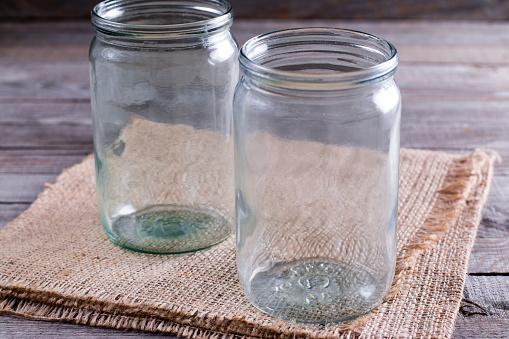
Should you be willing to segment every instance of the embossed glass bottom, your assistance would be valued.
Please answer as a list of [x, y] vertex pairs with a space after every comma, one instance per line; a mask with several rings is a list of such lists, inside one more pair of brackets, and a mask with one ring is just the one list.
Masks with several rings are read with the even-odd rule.
[[251, 281], [250, 291], [247, 295], [253, 305], [263, 312], [276, 317], [297, 322], [316, 323], [328, 323], [348, 320], [367, 313], [379, 305], [386, 296], [387, 291], [369, 270], [358, 267], [354, 268], [319, 261], [302, 263], [297, 262], [280, 264], [275, 265], [272, 269], [257, 273]]
[[112, 222], [111, 231], [105, 227], [106, 233], [113, 242], [123, 247], [137, 251], [164, 254], [190, 252], [210, 247], [221, 242], [229, 236], [231, 227], [228, 221], [215, 210], [200, 207], [167, 205], [157, 205], [139, 211], [135, 213], [119, 217]]

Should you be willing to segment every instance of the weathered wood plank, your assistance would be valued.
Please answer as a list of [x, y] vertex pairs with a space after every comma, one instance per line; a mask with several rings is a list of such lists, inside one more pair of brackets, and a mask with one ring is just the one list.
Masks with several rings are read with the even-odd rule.
[[464, 291], [464, 300], [463, 307], [461, 307], [459, 317], [466, 318], [473, 316], [471, 313], [477, 313], [484, 318], [509, 318], [509, 278], [506, 276], [476, 276], [468, 275], [466, 281]]
[[[115, 339], [120, 338], [145, 337], [160, 337], [164, 335], [159, 334], [144, 332], [123, 330], [119, 330], [70, 324], [58, 322], [36, 321], [29, 320], [19, 317], [2, 315], [0, 318], [0, 338], [45, 338], [89, 338], [93, 339], [100, 338], [111, 338]], [[176, 339], [174, 336], [165, 336], [165, 338]]]
[[[474, 101], [459, 102], [452, 100], [426, 100], [413, 98], [404, 102], [402, 125], [402, 146], [407, 147], [467, 151], [476, 148], [492, 148], [500, 152], [502, 158], [509, 159], [509, 141], [507, 137], [509, 130], [509, 101], [484, 102]], [[89, 102], [67, 103], [51, 103], [0, 103], [0, 149], [24, 148], [29, 149], [49, 149], [54, 150], [65, 149], [78, 150], [80, 155], [92, 152], [92, 135]], [[495, 166], [496, 174], [509, 175], [509, 160]]]
[[0, 124], [5, 125], [10, 124], [17, 125], [21, 128], [28, 125], [35, 126], [39, 126], [67, 124], [91, 126], [91, 119], [90, 98], [76, 101], [42, 101], [37, 102], [20, 100], [20, 102], [0, 102], [1, 113], [0, 116]]
[[[407, 64], [401, 63], [395, 78], [403, 93], [427, 97], [456, 99], [457, 100], [467, 100], [471, 98], [495, 100], [509, 100], [509, 87], [506, 80], [509, 76], [509, 65], [471, 65], [467, 64], [459, 65], [445, 64], [441, 65], [433, 64]], [[86, 100], [90, 99], [88, 64], [85, 58], [81, 61], [69, 62], [39, 62], [29, 65], [19, 62], [0, 63], [0, 99], [26, 99], [30, 100], [39, 99], [65, 99]]]
[[0, 125], [0, 144], [2, 148], [19, 148], [51, 149], [84, 150], [91, 151], [93, 143], [92, 138], [91, 126], [61, 124], [59, 125], [33, 126], [26, 126], [19, 128], [13, 125]]
[[507, 276], [476, 276], [468, 275], [466, 281], [464, 291], [464, 299], [461, 304], [460, 311], [456, 320], [454, 334], [453, 338], [507, 338], [509, 326], [509, 285]]
[[[500, 152], [503, 158], [509, 159], [509, 141], [507, 137], [509, 130], [509, 100], [483, 102], [474, 100], [462, 101], [443, 99], [410, 98], [406, 101], [403, 95], [404, 101], [402, 123], [402, 146], [407, 147], [466, 151], [476, 148], [492, 148]], [[64, 149], [79, 150], [81, 155], [92, 151], [92, 136], [90, 110], [90, 103], [84, 102], [4, 103], [0, 103], [0, 149], [24, 148], [29, 149]], [[509, 160], [496, 165], [496, 174], [509, 175]]]
[[0, 174], [0, 203], [29, 203], [35, 200], [38, 194], [42, 192], [46, 183], [53, 183], [58, 175], [54, 174], [33, 174], [29, 175], [17, 174]]
[[500, 136], [506, 135], [509, 130], [509, 121], [500, 121], [499, 123], [487, 121], [477, 121], [477, 123], [465, 121], [458, 121], [452, 124], [445, 121], [447, 119], [426, 122], [426, 128], [423, 128], [423, 123], [418, 121], [409, 121], [413, 118], [408, 116], [402, 119], [401, 144], [407, 147], [415, 147], [413, 148], [427, 147], [440, 148], [443, 144], [450, 148], [460, 148], [468, 146], [475, 148], [498, 148], [502, 149], [508, 147], [508, 140], [501, 139]]
[[478, 232], [478, 237], [483, 238], [504, 238], [509, 237], [508, 233], [509, 231], [509, 211], [508, 207], [509, 201], [509, 176], [495, 176], [493, 179], [489, 196], [483, 212], [482, 226]]
[[[334, 27], [358, 30], [368, 32], [380, 36], [394, 44], [398, 49], [401, 64], [418, 62], [427, 63], [455, 63], [502, 64], [508, 62], [508, 35], [491, 33], [495, 31], [500, 32], [507, 30], [506, 26], [490, 23], [462, 23], [452, 24], [448, 22], [438, 22], [431, 25], [424, 22], [380, 22], [334, 21], [322, 19], [318, 20], [280, 20], [276, 21], [264, 20], [237, 20], [232, 29], [240, 45], [253, 36], [276, 30], [299, 27]], [[472, 29], [474, 24], [476, 28], [474, 33]]]
[[[467, 153], [476, 148], [491, 148], [500, 153], [503, 158], [509, 160], [508, 142], [499, 138], [507, 133], [505, 125], [494, 123], [462, 123], [458, 125], [449, 125], [443, 121], [429, 123], [427, 128], [422, 128], [422, 123], [416, 122], [405, 122], [409, 118], [405, 118], [402, 124], [401, 143], [402, 147], [417, 148], [422, 148], [445, 151]], [[60, 124], [56, 125], [25, 126], [21, 128], [12, 125], [8, 126], [0, 125], [0, 150], [45, 150], [49, 151], [64, 150], [74, 151], [78, 154], [92, 153], [93, 149], [92, 131], [90, 126]], [[496, 175], [509, 175], [509, 162], [505, 161], [495, 166]], [[9, 163], [1, 163], [0, 168], [10, 168], [11, 172], [16, 170]], [[28, 168], [19, 168], [26, 172], [35, 172]], [[1, 156], [0, 161], [9, 161], [5, 156]], [[446, 148], [442, 147], [445, 142], [448, 146]]]
[[[509, 64], [509, 47], [507, 44], [487, 45], [481, 49], [474, 45], [465, 43], [461, 45], [445, 44], [424, 45], [420, 44], [411, 44], [395, 40], [391, 40], [388, 36], [380, 35], [390, 41], [397, 47], [400, 58], [400, 64], [413, 63], [423, 63], [444, 64], [448, 65], [455, 64]], [[25, 60], [36, 61], [52, 61], [56, 60], [67, 61], [78, 61], [87, 59], [88, 51], [88, 44], [93, 36], [87, 34], [86, 38], [88, 42], [62, 44], [62, 46], [55, 46], [47, 43], [40, 46], [18, 46], [13, 44], [4, 46], [0, 52], [0, 57], [5, 60], [14, 60], [18, 62]], [[239, 46], [252, 37], [251, 35], [239, 34], [240, 38], [238, 40]], [[347, 29], [351, 26], [343, 26]]]
[[460, 318], [456, 319], [455, 328], [452, 338], [455, 339], [478, 339], [482, 338], [499, 339], [507, 339], [508, 335], [509, 319], [489, 318], [483, 317], [482, 321], [477, 317], [473, 317], [469, 318]]
[[290, 2], [281, 0], [260, 0], [255, 2], [238, 0], [230, 0], [238, 17], [259, 18], [275, 18], [279, 19], [296, 18], [302, 19], [313, 18], [356, 19], [369, 19], [373, 20], [388, 19], [441, 19], [483, 20], [504, 19], [509, 16], [509, 10], [505, 4], [494, 4], [489, 11], [481, 2], [449, 1], [435, 0], [424, 2], [417, 0], [392, 0], [381, 2], [370, 0], [349, 1], [343, 0], [338, 1], [326, 0], [320, 0], [312, 2], [300, 0]]
[[67, 168], [81, 161], [90, 152], [83, 150], [72, 151], [66, 150], [48, 150], [27, 149], [23, 150], [0, 150], [0, 173], [11, 173], [42, 174], [57, 174], [61, 172], [63, 168]]
[[[509, 100], [485, 101], [474, 98], [459, 101], [445, 96], [431, 100], [425, 97], [415, 96], [407, 97], [403, 92], [403, 118], [415, 118], [424, 123], [439, 119], [452, 122], [459, 120], [474, 122], [478, 120], [497, 121], [503, 121], [509, 119]], [[91, 125], [91, 114], [89, 98], [81, 100], [50, 100], [46, 101], [38, 100], [13, 100], [0, 102], [1, 111], [0, 118], [0, 124], [6, 123], [38, 125], [47, 125], [63, 123], [80, 125]]]
[[507, 230], [508, 237], [500, 238], [477, 238], [476, 242], [470, 257], [468, 272], [470, 274], [500, 273], [509, 274], [509, 229]]
[[300, 27], [332, 27], [352, 29], [372, 33], [390, 41], [397, 45], [402, 44], [427, 46], [428, 45], [478, 45], [482, 46], [503, 44], [509, 42], [509, 28], [505, 23], [489, 22], [469, 22], [447, 21], [442, 22], [412, 21], [349, 21], [318, 19], [310, 20], [293, 20], [235, 20], [232, 30], [239, 42], [243, 42], [253, 36], [276, 30]]
[[[509, 42], [509, 28], [504, 22], [477, 22], [439, 21], [431, 23], [424, 21], [351, 21], [322, 19], [302, 20], [275, 20], [271, 19], [253, 20], [235, 18], [232, 31], [241, 45], [253, 36], [276, 30], [300, 27], [331, 27], [344, 28], [364, 31], [381, 36], [394, 43], [415, 46], [434, 46], [447, 45], [452, 46], [461, 45], [468, 46], [479, 45], [484, 48], [488, 46], [499, 46]], [[0, 35], [0, 45], [4, 48], [18, 48], [24, 45], [28, 50], [33, 46], [37, 51], [39, 47], [57, 47], [70, 48], [74, 46], [81, 46], [85, 52], [93, 35], [93, 28], [88, 20], [81, 21], [41, 22], [0, 22], [0, 32], [5, 33]], [[58, 55], [64, 61], [67, 55]]]
[[[316, 0], [311, 3], [304, 0], [287, 1], [281, 0], [261, 0], [257, 1], [229, 0], [235, 11], [236, 17], [259, 18], [275, 18], [279, 19], [294, 18], [304, 19], [309, 18], [364, 19], [378, 20], [383, 19], [443, 19], [466, 20], [501, 20], [509, 18], [509, 8], [505, 2], [479, 1], [460, 1], [432, 0], [425, 2], [417, 0], [390, 0], [382, 2], [371, 0], [361, 0], [354, 2], [343, 0]], [[90, 11], [98, 0], [74, 0], [72, 7], [64, 0], [56, 0], [49, 4], [35, 0], [3, 0], [0, 4], [0, 19], [64, 19], [81, 19], [88, 18]]]
[[502, 79], [506, 79], [509, 75], [509, 67], [504, 65], [500, 66], [488, 65], [463, 65], [401, 64], [398, 68], [395, 79], [403, 94], [413, 94], [414, 96], [427, 97], [468, 100], [474, 97], [478, 100], [482, 99], [499, 100], [509, 99], [509, 85]]
[[505, 274], [509, 274], [509, 209], [507, 208], [509, 200], [509, 176], [495, 176], [492, 181], [490, 193], [484, 209], [475, 244], [469, 262], [468, 272], [474, 274], [487, 274], [485, 273]]
[[[509, 149], [509, 140], [507, 136], [509, 132], [509, 101], [489, 101], [471, 100], [457, 101], [443, 95], [441, 98], [431, 99], [424, 97], [406, 96], [403, 88], [402, 93], [403, 105], [401, 135], [401, 144], [406, 147], [447, 149], [456, 149], [493, 148], [499, 150], [502, 157], [506, 156]], [[497, 174], [509, 174], [506, 161], [496, 166]]]
[[[30, 206], [30, 204], [4, 204], [0, 203], [0, 230], [8, 223], [18, 216]], [[0, 322], [1, 324], [1, 319]]]
[[40, 62], [28, 64], [21, 62], [4, 62], [0, 64], [0, 99], [68, 99], [76, 99], [89, 100], [90, 98], [88, 65], [86, 57], [85, 59], [74, 62], [61, 62], [57, 61], [49, 62]]
[[30, 148], [35, 149], [68, 149], [81, 150], [81, 153], [92, 151], [92, 132], [90, 106], [87, 98], [86, 102], [71, 103], [67, 102], [60, 103], [56, 102], [28, 103], [0, 103], [0, 149]]
[[[375, 28], [386, 35], [394, 35], [394, 42], [400, 50], [401, 64], [396, 78], [404, 94], [431, 97], [443, 97], [444, 93], [459, 99], [467, 99], [473, 96], [480, 98], [500, 100], [509, 98], [509, 91], [505, 81], [509, 75], [509, 67], [503, 65], [496, 67], [491, 64], [509, 62], [509, 44], [500, 42], [480, 48], [471, 44], [475, 38], [471, 38], [472, 30], [456, 30], [463, 38], [459, 41], [444, 41], [443, 30], [436, 29], [427, 25], [427, 31], [421, 32], [421, 36], [431, 36], [434, 43], [443, 44], [426, 46], [415, 34], [401, 32], [416, 32], [407, 28], [408, 23], [400, 24], [402, 30], [392, 31], [379, 25], [363, 23], [352, 23], [354, 28], [366, 29]], [[88, 42], [92, 36], [89, 24], [83, 24], [77, 29], [80, 34], [73, 34], [62, 28], [61, 24], [54, 26], [55, 34], [50, 34], [51, 42], [32, 32], [34, 42], [43, 41], [43, 45], [35, 47], [25, 42], [21, 45], [31, 53], [26, 56], [32, 60], [45, 59], [35, 63], [26, 63], [18, 45], [9, 43], [22, 41], [21, 36], [8, 38], [10, 34], [3, 35], [0, 41], [0, 54], [6, 61], [0, 65], [0, 99], [74, 99], [89, 100], [89, 93], [87, 55]], [[256, 26], [260, 33], [278, 28], [294, 26], [297, 22], [292, 21], [284, 23], [266, 21], [265, 25], [261, 24]], [[241, 42], [249, 37], [244, 34], [252, 34], [253, 27], [250, 22], [241, 21], [238, 28]], [[323, 21], [309, 21], [309, 25], [322, 25]], [[484, 34], [481, 38], [485, 40], [498, 35]], [[19, 26], [10, 24], [2, 27], [12, 30]], [[473, 65], [457, 65], [462, 61], [476, 63]], [[454, 61], [456, 65], [436, 65], [434, 63], [450, 63]], [[68, 54], [73, 56], [70, 61], [65, 59]], [[393, 30], [395, 25], [385, 25]], [[448, 29], [452, 26], [446, 25]]]
[[[503, 158], [509, 159], [509, 141], [507, 137], [509, 130], [509, 101], [481, 102], [477, 101], [429, 100], [413, 98], [404, 102], [402, 122], [402, 146], [407, 147], [466, 151], [476, 148], [492, 148], [500, 152]], [[0, 103], [0, 149], [24, 148], [29, 149], [70, 149], [79, 150], [81, 155], [92, 151], [92, 135], [89, 102], [69, 103], [53, 103]], [[509, 160], [495, 166], [496, 174], [509, 175]]]
[[[502, 206], [505, 204], [507, 206], [507, 200], [502, 200], [497, 203], [488, 201], [483, 210], [483, 217], [479, 226], [477, 235], [477, 239], [499, 239], [494, 241], [498, 241], [502, 243], [498, 247], [502, 247], [509, 235], [509, 213], [506, 207]], [[505, 272], [509, 272], [509, 262], [502, 262], [498, 265], [505, 265]], [[475, 273], [483, 272], [485, 269], [481, 267], [479, 268], [475, 268]], [[483, 241], [478, 244], [476, 242], [476, 246], [484, 246]], [[492, 196], [497, 196], [494, 194], [490, 194], [490, 200]], [[485, 252], [489, 250], [481, 250]], [[489, 246], [496, 246], [493, 244]]]

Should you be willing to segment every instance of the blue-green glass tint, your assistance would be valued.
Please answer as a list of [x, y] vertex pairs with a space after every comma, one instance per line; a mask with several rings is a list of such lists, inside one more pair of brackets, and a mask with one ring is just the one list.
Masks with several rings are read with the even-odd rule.
[[238, 79], [237, 45], [229, 30], [233, 18], [231, 6], [223, 0], [167, 0], [157, 1], [125, 0], [112, 0], [97, 4], [92, 13], [92, 24], [97, 31], [89, 52], [92, 114], [96, 166], [98, 206], [100, 219], [106, 233], [114, 243], [133, 250], [154, 253], [181, 253], [207, 248], [224, 240], [233, 232], [234, 198], [232, 116], [232, 101], [234, 89]]

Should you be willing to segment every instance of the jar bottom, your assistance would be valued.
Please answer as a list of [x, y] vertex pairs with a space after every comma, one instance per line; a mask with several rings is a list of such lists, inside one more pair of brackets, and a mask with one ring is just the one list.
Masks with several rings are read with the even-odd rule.
[[380, 305], [387, 293], [387, 286], [382, 286], [376, 278], [367, 268], [351, 267], [341, 264], [325, 262], [326, 261], [301, 261], [277, 264], [269, 270], [257, 273], [250, 282], [250, 291], [246, 295], [252, 304], [261, 311], [275, 317], [287, 320], [306, 323], [317, 323], [322, 324], [349, 320], [367, 313]]
[[228, 238], [232, 228], [229, 222], [215, 210], [201, 207], [170, 205], [155, 205], [131, 214], [122, 216], [113, 220], [110, 228], [103, 225], [106, 232], [111, 241], [122, 247], [137, 251], [160, 254], [172, 254], [196, 251], [213, 246]]

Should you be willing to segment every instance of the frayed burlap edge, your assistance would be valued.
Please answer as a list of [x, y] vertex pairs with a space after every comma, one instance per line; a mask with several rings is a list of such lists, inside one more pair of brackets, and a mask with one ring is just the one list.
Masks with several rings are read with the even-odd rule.
[[[24, 299], [13, 297], [7, 297], [0, 302], [0, 313], [21, 316], [25, 318], [38, 320], [66, 322], [97, 327], [111, 328], [121, 330], [134, 330], [158, 333], [167, 333], [175, 335], [181, 338], [216, 339], [230, 339], [243, 338], [244, 336], [232, 334], [216, 332], [197, 327], [186, 325], [182, 325], [163, 319], [158, 318], [151, 316], [130, 316], [119, 314], [114, 314], [83, 308], [51, 305], [37, 301]], [[2, 292], [0, 292], [0, 298], [2, 298]]]
[[412, 242], [403, 247], [402, 254], [398, 258], [392, 287], [387, 298], [392, 298], [396, 295], [403, 276], [407, 270], [413, 267], [424, 250], [433, 245], [446, 233], [451, 226], [458, 222], [460, 216], [468, 205], [468, 202], [475, 198], [479, 190], [473, 191], [476, 186], [480, 186], [482, 195], [476, 199], [478, 207], [472, 222], [475, 226], [474, 238], [481, 218], [481, 210], [487, 199], [493, 174], [493, 163], [501, 160], [497, 152], [477, 150], [470, 155], [456, 159], [449, 167], [448, 173], [444, 179], [443, 186], [437, 193], [437, 198], [431, 212], [426, 219], [424, 226], [419, 229]]
[[[482, 208], [487, 200], [493, 175], [494, 161], [501, 161], [500, 156], [493, 150], [477, 150], [465, 156], [459, 156], [450, 164], [441, 189], [437, 191], [437, 196], [430, 213], [423, 225], [415, 235], [413, 240], [403, 248], [396, 260], [395, 273], [391, 287], [384, 302], [388, 302], [398, 294], [405, 274], [414, 267], [418, 259], [427, 248], [434, 246], [439, 239], [443, 237], [450, 227], [458, 221], [460, 216], [464, 211], [468, 201], [477, 200], [477, 207], [471, 220], [475, 228], [471, 238], [471, 242], [466, 250], [466, 263], [471, 251], [481, 217]], [[371, 317], [373, 312], [364, 316], [345, 323], [343, 328], [345, 332], [361, 333], [362, 327]], [[463, 276], [467, 273], [467, 265], [463, 270]], [[460, 307], [461, 298], [457, 303], [456, 310]], [[464, 288], [465, 279], [463, 279], [461, 290]], [[480, 186], [478, 190], [472, 192], [476, 186]], [[478, 192], [482, 193], [480, 197], [475, 197]]]
[[[163, 332], [187, 338], [205, 338], [280, 337], [278, 331], [271, 331], [266, 328], [258, 329], [247, 326], [235, 327], [238, 334], [226, 333], [170, 321], [171, 314], [160, 314], [163, 318], [150, 312], [141, 311], [135, 314], [125, 314], [117, 308], [118, 304], [104, 305], [91, 304], [82, 300], [71, 300], [62, 296], [41, 297], [36, 291], [16, 291], [0, 289], [0, 313], [20, 316], [31, 319], [69, 322], [79, 324], [119, 329], [127, 329], [151, 332]], [[389, 301], [397, 295], [404, 276], [415, 264], [424, 250], [432, 246], [457, 222], [467, 206], [474, 210], [470, 219], [474, 228], [469, 246], [466, 250], [467, 262], [481, 216], [481, 210], [487, 198], [493, 173], [493, 164], [499, 157], [495, 152], [488, 150], [477, 150], [470, 155], [454, 157], [450, 164], [441, 189], [437, 191], [436, 199], [423, 227], [416, 234], [413, 241], [404, 247], [397, 259], [395, 278], [385, 302]], [[359, 337], [363, 325], [371, 319], [372, 313], [354, 320], [341, 324], [342, 338]], [[210, 328], [211, 322], [215, 322], [213, 328], [231, 328], [231, 320], [205, 316], [203, 325]], [[298, 332], [292, 337], [307, 337], [310, 333]], [[456, 307], [459, 309], [460, 299]], [[276, 323], [272, 328], [278, 328]], [[463, 269], [465, 275], [467, 267]], [[114, 312], [105, 312], [110, 309]]]

